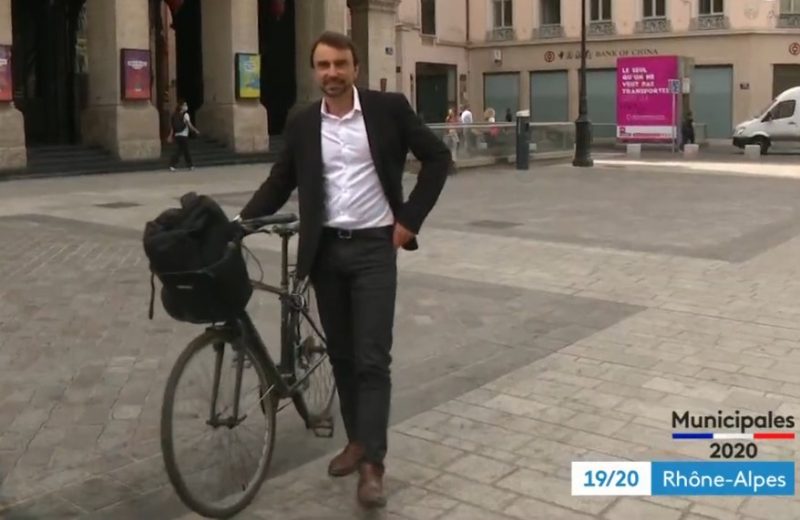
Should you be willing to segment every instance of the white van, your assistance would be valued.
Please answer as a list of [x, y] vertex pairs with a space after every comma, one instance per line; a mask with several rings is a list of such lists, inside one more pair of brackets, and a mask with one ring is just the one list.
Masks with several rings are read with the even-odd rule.
[[733, 145], [742, 148], [750, 143], [760, 145], [762, 154], [766, 154], [770, 147], [781, 148], [800, 148], [800, 87], [793, 87], [780, 94], [762, 115], [738, 125], [734, 130]]

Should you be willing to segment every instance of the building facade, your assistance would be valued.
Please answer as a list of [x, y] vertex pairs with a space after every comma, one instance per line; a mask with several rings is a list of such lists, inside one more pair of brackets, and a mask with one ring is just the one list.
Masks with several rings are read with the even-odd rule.
[[[587, 0], [587, 85], [589, 116], [595, 127], [594, 136], [614, 137], [616, 117], [616, 58], [621, 56], [652, 55], [679, 55], [695, 60], [691, 78], [691, 106], [696, 122], [705, 124], [710, 139], [729, 139], [734, 125], [761, 112], [777, 94], [790, 87], [800, 85], [800, 0]], [[468, 104], [479, 121], [485, 108], [492, 107], [501, 121], [507, 110], [531, 109], [532, 121], [572, 121], [578, 113], [581, 17], [580, 0], [402, 0], [398, 12], [398, 85], [428, 121], [443, 121], [448, 107]]]
[[270, 136], [279, 135], [292, 109], [319, 96], [309, 71], [310, 46], [317, 35], [325, 29], [348, 31], [363, 50], [361, 84], [388, 90], [396, 89], [394, 48], [397, 0], [0, 0], [0, 134], [0, 170], [25, 168], [30, 150], [38, 148], [84, 145], [99, 146], [123, 160], [161, 158], [170, 127], [170, 115], [179, 97], [186, 100], [198, 128], [206, 135], [238, 152], [267, 151]]
[[[123, 160], [159, 158], [169, 134], [170, 113], [179, 98], [186, 99], [198, 128], [206, 135], [240, 153], [268, 150], [270, 137], [280, 134], [291, 110], [320, 96], [310, 74], [308, 58], [312, 41], [325, 28], [350, 32], [361, 52], [361, 86], [404, 93], [425, 122], [443, 122], [448, 110], [468, 104], [479, 122], [490, 107], [499, 121], [521, 109], [530, 109], [533, 122], [572, 121], [577, 117], [580, 22], [580, 0], [0, 0], [0, 170], [24, 168], [31, 150], [50, 146], [91, 145], [101, 147]], [[800, 0], [586, 0], [588, 41], [587, 74], [588, 108], [596, 137], [615, 136], [616, 61], [619, 56], [677, 55], [692, 58], [690, 106], [697, 122], [705, 125], [710, 139], [729, 139], [733, 125], [762, 111], [776, 94], [800, 83]]]

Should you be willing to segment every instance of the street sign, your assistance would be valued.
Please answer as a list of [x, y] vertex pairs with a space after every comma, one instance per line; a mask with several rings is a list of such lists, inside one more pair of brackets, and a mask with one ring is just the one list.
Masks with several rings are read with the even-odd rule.
[[682, 87], [682, 83], [680, 79], [670, 79], [669, 82], [669, 90], [671, 94], [680, 94], [681, 92]]

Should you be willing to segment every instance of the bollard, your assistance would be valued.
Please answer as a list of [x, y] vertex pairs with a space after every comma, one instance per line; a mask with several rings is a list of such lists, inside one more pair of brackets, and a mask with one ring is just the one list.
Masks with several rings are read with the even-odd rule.
[[641, 144], [636, 143], [636, 144], [630, 143], [632, 144], [627, 144], [627, 156], [630, 157], [637, 158], [641, 157]]
[[529, 110], [521, 110], [516, 113], [516, 166], [517, 170], [529, 170], [530, 146], [530, 140], [529, 133], [530, 127], [529, 123], [530, 119], [530, 114]]
[[684, 147], [684, 157], [695, 157], [699, 155], [699, 145], [689, 143], [691, 144], [686, 144]]
[[761, 146], [753, 144], [751, 145], [746, 145], [744, 151], [745, 157], [751, 160], [761, 160]]

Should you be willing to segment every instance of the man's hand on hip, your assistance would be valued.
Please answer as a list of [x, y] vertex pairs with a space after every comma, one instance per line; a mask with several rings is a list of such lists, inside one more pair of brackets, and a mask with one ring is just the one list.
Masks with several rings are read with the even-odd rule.
[[415, 237], [414, 233], [405, 228], [401, 223], [395, 223], [393, 235], [393, 243], [396, 250], [401, 247]]

